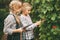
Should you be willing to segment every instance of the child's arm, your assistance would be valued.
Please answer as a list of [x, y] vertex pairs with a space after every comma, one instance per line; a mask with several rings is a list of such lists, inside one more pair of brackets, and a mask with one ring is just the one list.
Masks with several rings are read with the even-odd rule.
[[8, 34], [12, 34], [14, 32], [11, 30], [14, 30], [9, 27], [13, 24], [12, 20], [12, 16], [10, 15], [8, 16], [7, 17], [4, 21], [4, 27], [3, 32]]
[[39, 21], [38, 21], [35, 23], [34, 23], [26, 28], [26, 30], [31, 30], [35, 28], [36, 26], [37, 28], [39, 24], [40, 26], [42, 22], [41, 20]]
[[[26, 27], [26, 30], [31, 30], [38, 26], [37, 25], [40, 25], [41, 21], [39, 21], [30, 25], [28, 24], [27, 20], [24, 17], [20, 17], [21, 22], [25, 28]], [[29, 26], [28, 25], [29, 25]], [[28, 27], [27, 27], [28, 26]]]
[[20, 29], [13, 29], [10, 27], [16, 28], [12, 25], [15, 25], [14, 20], [12, 15], [9, 15], [4, 21], [4, 27], [3, 31], [4, 33], [12, 35], [12, 33], [22, 32], [22, 31], [21, 27]]

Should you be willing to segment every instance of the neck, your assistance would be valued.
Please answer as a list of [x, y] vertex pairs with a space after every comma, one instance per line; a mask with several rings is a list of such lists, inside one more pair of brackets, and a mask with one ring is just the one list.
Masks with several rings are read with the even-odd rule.
[[23, 11], [22, 15], [27, 16], [29, 14], [25, 14]]

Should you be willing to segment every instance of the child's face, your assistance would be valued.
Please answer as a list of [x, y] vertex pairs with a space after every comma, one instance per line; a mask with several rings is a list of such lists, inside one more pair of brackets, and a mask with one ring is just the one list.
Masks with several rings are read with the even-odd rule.
[[26, 7], [25, 12], [26, 15], [30, 13], [31, 12], [31, 8], [27, 8]]

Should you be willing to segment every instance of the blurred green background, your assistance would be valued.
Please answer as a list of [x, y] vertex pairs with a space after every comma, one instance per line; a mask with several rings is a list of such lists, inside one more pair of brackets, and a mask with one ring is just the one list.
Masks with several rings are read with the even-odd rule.
[[[33, 22], [35, 22], [41, 19], [45, 19], [47, 20], [43, 23], [42, 24], [40, 27], [34, 29], [35, 39], [36, 40], [60, 40], [60, 0], [20, 0], [23, 2], [28, 2], [33, 6], [31, 14], [30, 14]], [[9, 11], [8, 7], [9, 8], [8, 6], [11, 0], [0, 0], [0, 36], [1, 34], [0, 39], [1, 40], [1, 38], [3, 34], [3, 29], [4, 25], [2, 24], [4, 24], [4, 20], [7, 16], [9, 13], [8, 9]]]

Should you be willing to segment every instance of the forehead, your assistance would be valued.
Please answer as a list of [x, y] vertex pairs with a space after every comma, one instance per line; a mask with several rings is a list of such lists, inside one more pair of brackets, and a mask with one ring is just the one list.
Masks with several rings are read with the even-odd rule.
[[26, 6], [25, 8], [26, 10], [30, 10], [33, 9], [29, 6]]

